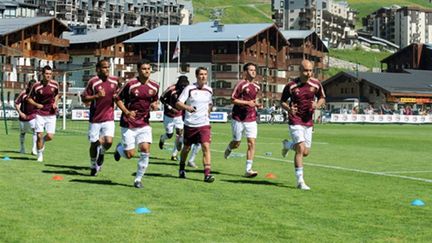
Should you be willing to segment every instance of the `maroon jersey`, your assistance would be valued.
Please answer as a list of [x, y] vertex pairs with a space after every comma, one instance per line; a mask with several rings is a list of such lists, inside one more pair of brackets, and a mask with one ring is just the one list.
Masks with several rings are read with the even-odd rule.
[[43, 108], [37, 110], [37, 114], [41, 116], [46, 116], [55, 115], [57, 111], [53, 107], [53, 106], [55, 102], [55, 98], [58, 94], [59, 89], [58, 91], [59, 86], [56, 80], [50, 80], [46, 85], [42, 84], [42, 82], [35, 83], [32, 88], [32, 90], [29, 95], [29, 97], [32, 97], [36, 103], [43, 105]]
[[113, 76], [109, 76], [105, 81], [101, 80], [97, 75], [89, 80], [86, 88], [82, 96], [90, 96], [95, 95], [101, 90], [105, 90], [105, 96], [99, 98], [92, 101], [90, 107], [90, 111], [89, 122], [94, 123], [99, 123], [114, 120], [114, 97], [118, 91], [118, 78]]
[[171, 109], [176, 107], [175, 105], [178, 100], [179, 93], [178, 95], [175, 85], [170, 85], [164, 92], [161, 96], [161, 101], [164, 105], [164, 115], [174, 118], [174, 117], [178, 117], [183, 115], [183, 110]]
[[130, 111], [136, 111], [136, 115], [135, 119], [128, 118], [122, 112], [120, 123], [120, 127], [133, 128], [137, 128], [147, 126], [149, 125], [150, 111], [150, 104], [158, 100], [158, 94], [159, 86], [155, 81], [149, 80], [143, 85], [136, 77], [127, 83], [119, 92], [116, 98], [118, 100], [122, 100], [126, 108]]
[[[250, 82], [246, 80], [240, 80], [235, 87], [231, 97], [233, 100], [236, 99], [247, 101], [255, 100], [260, 89], [259, 85], [255, 82]], [[256, 109], [257, 108], [243, 105], [234, 105], [232, 112], [232, 118], [237, 121], [244, 122], [251, 122], [256, 121], [257, 116], [256, 115]]]
[[321, 98], [325, 98], [325, 94], [321, 84], [319, 80], [311, 78], [304, 85], [299, 78], [289, 82], [285, 87], [282, 94], [281, 102], [287, 102], [290, 98], [290, 105], [297, 105], [298, 110], [295, 115], [289, 114], [289, 125], [296, 125], [313, 126], [313, 116], [314, 110], [312, 104], [313, 101], [315, 101], [315, 97], [319, 99]]
[[31, 104], [27, 101], [28, 96], [26, 92], [24, 91], [22, 91], [16, 99], [15, 102], [16, 105], [20, 105], [20, 111], [24, 113], [26, 116], [26, 118], [25, 119], [20, 116], [19, 115], [19, 120], [22, 121], [29, 121], [35, 118], [36, 112], [36, 107]]

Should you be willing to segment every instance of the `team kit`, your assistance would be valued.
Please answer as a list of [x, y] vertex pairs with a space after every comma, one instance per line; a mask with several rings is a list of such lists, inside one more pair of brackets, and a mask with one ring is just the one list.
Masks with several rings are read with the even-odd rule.
[[[174, 144], [170, 160], [179, 160], [178, 178], [187, 179], [186, 166], [196, 168], [195, 156], [202, 149], [204, 182], [211, 183], [216, 180], [211, 171], [211, 129], [209, 116], [212, 106], [213, 89], [207, 84], [208, 70], [204, 67], [198, 67], [195, 71], [196, 82], [190, 82], [186, 76], [179, 76], [175, 84], [170, 86], [159, 95], [159, 84], [151, 79], [151, 63], [145, 59], [136, 64], [137, 76], [121, 86], [117, 77], [110, 75], [110, 64], [108, 60], [101, 60], [96, 63], [96, 75], [90, 79], [81, 95], [82, 101], [89, 105], [90, 112], [88, 133], [90, 165], [90, 176], [97, 176], [101, 171], [105, 158], [105, 152], [111, 148], [115, 132], [114, 111], [116, 105], [122, 112], [120, 120], [121, 140], [114, 148], [114, 160], [131, 159], [138, 153], [137, 169], [133, 185], [137, 188], [143, 188], [142, 179], [149, 165], [150, 153], [150, 146], [153, 142], [152, 137], [152, 128], [149, 121], [151, 111], [159, 110], [159, 102], [163, 105], [164, 116], [163, 123], [165, 131], [159, 138], [159, 148], [163, 149], [167, 140], [174, 139]], [[303, 158], [309, 155], [312, 142], [313, 116], [315, 109], [321, 108], [325, 103], [325, 93], [319, 80], [313, 78], [313, 64], [307, 60], [303, 60], [300, 67], [300, 76], [288, 82], [283, 90], [280, 106], [288, 112], [290, 140], [282, 141], [282, 156], [286, 157], [289, 150], [294, 151], [294, 167], [297, 189], [310, 190], [303, 177]], [[31, 80], [15, 101], [15, 106], [19, 114], [20, 128], [20, 152], [25, 154], [24, 139], [26, 133], [31, 133], [33, 142], [32, 154], [37, 155], [37, 162], [43, 162], [46, 143], [54, 138], [56, 124], [57, 104], [60, 97], [58, 83], [52, 79], [53, 71], [50, 66], [45, 66], [42, 70], [40, 81]], [[258, 173], [253, 167], [258, 131], [256, 110], [264, 107], [256, 100], [261, 90], [257, 79], [257, 66], [251, 62], [243, 65], [243, 79], [237, 82], [230, 97], [233, 105], [231, 126], [232, 136], [224, 152], [224, 158], [229, 159], [231, 152], [240, 146], [242, 137], [246, 137], [247, 147], [244, 176], [248, 178], [256, 177]]]

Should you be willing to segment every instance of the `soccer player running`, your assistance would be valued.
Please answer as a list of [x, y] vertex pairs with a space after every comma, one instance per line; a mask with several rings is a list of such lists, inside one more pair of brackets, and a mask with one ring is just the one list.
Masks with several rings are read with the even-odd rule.
[[188, 77], [184, 76], [179, 76], [177, 83], [168, 87], [161, 96], [160, 100], [163, 105], [164, 103], [164, 117], [163, 121], [165, 130], [165, 133], [160, 136], [159, 144], [159, 148], [162, 149], [166, 140], [172, 138], [174, 131], [174, 127], [176, 131], [176, 137], [172, 154], [171, 159], [177, 161], [177, 153], [181, 150], [183, 143], [183, 132], [184, 126], [183, 117], [184, 111], [176, 109], [175, 106], [179, 96], [185, 87], [189, 85]]
[[[45, 143], [52, 140], [55, 134], [56, 122], [57, 103], [60, 97], [58, 88], [59, 88], [58, 82], [52, 79], [52, 68], [48, 65], [42, 68], [42, 80], [39, 82], [34, 84], [30, 93], [27, 99], [29, 103], [33, 105], [37, 108], [36, 115], [36, 126], [35, 130], [37, 134], [37, 162], [43, 162], [43, 155], [45, 148]], [[46, 131], [46, 136], [43, 135], [44, 130]]]
[[295, 150], [294, 163], [295, 169], [295, 173], [297, 180], [297, 188], [304, 190], [310, 190], [310, 187], [306, 185], [303, 176], [303, 157], [308, 156], [311, 147], [312, 141], [313, 116], [315, 109], [322, 107], [325, 102], [325, 94], [320, 81], [312, 77], [313, 71], [313, 64], [307, 60], [302, 60], [300, 68], [300, 77], [289, 82], [284, 88], [281, 99], [281, 106], [289, 113], [289, 129], [292, 141], [284, 140], [282, 143], [282, 156], [285, 157], [290, 149]]
[[137, 143], [140, 153], [134, 185], [137, 188], [142, 188], [142, 178], [149, 164], [150, 148], [152, 141], [152, 129], [149, 124], [150, 113], [150, 109], [157, 110], [158, 106], [157, 104], [158, 98], [159, 85], [154, 81], [150, 79], [151, 69], [150, 61], [143, 60], [137, 64], [138, 77], [132, 79], [127, 83], [123, 87], [119, 92], [115, 102], [122, 112], [120, 123], [121, 128], [122, 140], [117, 146], [114, 156], [115, 160], [119, 161], [121, 156], [130, 160], [135, 154], [135, 146]]
[[197, 82], [186, 87], [180, 95], [176, 104], [177, 108], [186, 111], [184, 120], [185, 124], [184, 131], [184, 145], [181, 154], [179, 173], [179, 178], [186, 178], [185, 163], [192, 144], [200, 143], [202, 145], [204, 172], [204, 181], [210, 183], [216, 179], [211, 174], [211, 155], [210, 151], [211, 135], [211, 129], [209, 117], [209, 114], [211, 110], [212, 102], [212, 88], [207, 85], [207, 78], [208, 72], [205, 67], [198, 67], [195, 72], [197, 80]]
[[35, 106], [28, 103], [27, 99], [32, 87], [37, 81], [33, 79], [28, 82], [26, 89], [22, 91], [18, 96], [15, 101], [15, 108], [19, 114], [20, 128], [20, 153], [25, 154], [25, 144], [24, 146], [25, 138], [25, 133], [32, 133], [32, 142], [33, 140], [32, 153], [33, 155], [37, 155], [37, 135], [35, 131], [35, 125], [36, 121], [35, 119], [36, 115], [36, 111]]
[[110, 63], [106, 60], [99, 60], [96, 65], [96, 69], [97, 75], [89, 80], [85, 89], [81, 96], [83, 102], [91, 102], [90, 111], [88, 137], [90, 144], [90, 148], [89, 148], [91, 176], [95, 176], [101, 169], [104, 159], [104, 153], [111, 147], [115, 130], [114, 117], [114, 99], [118, 90], [118, 78], [109, 75]]
[[238, 148], [240, 145], [242, 134], [245, 133], [248, 147], [247, 152], [245, 173], [245, 177], [253, 178], [257, 176], [258, 172], [252, 170], [253, 161], [255, 152], [257, 132], [256, 112], [256, 108], [260, 108], [263, 106], [256, 101], [257, 95], [260, 90], [260, 88], [256, 80], [256, 65], [252, 63], [248, 63], [244, 65], [243, 70], [245, 73], [245, 79], [238, 82], [233, 91], [231, 98], [232, 103], [234, 104], [232, 112], [232, 140], [227, 147], [224, 154], [224, 159], [228, 158], [232, 150]]

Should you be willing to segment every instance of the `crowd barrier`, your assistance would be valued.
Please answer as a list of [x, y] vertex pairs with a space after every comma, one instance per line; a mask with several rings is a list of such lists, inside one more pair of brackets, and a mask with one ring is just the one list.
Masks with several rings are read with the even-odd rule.
[[331, 114], [330, 122], [333, 123], [396, 123], [417, 124], [421, 124], [432, 123], [432, 116], [428, 115], [427, 116], [415, 115], [399, 115], [395, 114], [391, 115], [383, 115], [375, 114], [377, 115], [355, 114]]
[[[88, 120], [89, 118], [89, 110], [85, 109], [74, 109], [73, 111], [72, 109], [71, 119], [74, 120]], [[225, 112], [211, 112], [210, 117], [210, 121], [213, 122], [227, 122], [228, 120], [228, 114]], [[150, 121], [163, 121], [163, 111], [151, 111], [150, 114]], [[121, 116], [121, 111], [119, 110], [115, 110], [114, 117], [115, 121], [119, 121]]]

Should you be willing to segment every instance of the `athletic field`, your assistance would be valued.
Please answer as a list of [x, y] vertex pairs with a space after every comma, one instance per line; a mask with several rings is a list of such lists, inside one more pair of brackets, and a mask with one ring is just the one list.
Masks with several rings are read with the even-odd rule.
[[[7, 155], [12, 160], [0, 160], [0, 242], [254, 242], [431, 242], [432, 235], [432, 125], [317, 125], [315, 129], [311, 155], [305, 159], [305, 179], [312, 191], [301, 191], [296, 189], [292, 163], [293, 155], [291, 150], [285, 160], [280, 156], [281, 140], [288, 138], [287, 125], [260, 124], [254, 168], [261, 173], [254, 179], [244, 178], [245, 140], [230, 160], [223, 159], [223, 152], [231, 137], [230, 124], [213, 124], [212, 156], [213, 172], [217, 180], [211, 184], [203, 182], [201, 154], [198, 154], [200, 169], [189, 169], [186, 180], [178, 179], [178, 163], [170, 160], [170, 150], [159, 150], [157, 143], [162, 130], [162, 123], [152, 123], [154, 144], [151, 154], [150, 165], [143, 180], [144, 189], [133, 188], [133, 182], [137, 159], [114, 161], [111, 148], [106, 156], [103, 171], [96, 177], [89, 177], [88, 161], [87, 122], [68, 122], [66, 131], [58, 130], [54, 141], [47, 144], [43, 163], [36, 162], [35, 156], [19, 154], [18, 125], [9, 123], [9, 135], [5, 135], [3, 123], [0, 138], [0, 153], [2, 158]], [[148, 208], [151, 212], [147, 214], [135, 214], [135, 208]], [[421, 199], [425, 206], [411, 206], [413, 199]], [[30, 151], [30, 135], [26, 135], [27, 151]], [[115, 142], [119, 142], [119, 130], [117, 126]], [[268, 173], [274, 174], [276, 178], [265, 178]], [[62, 176], [63, 180], [51, 180], [55, 176]]]

